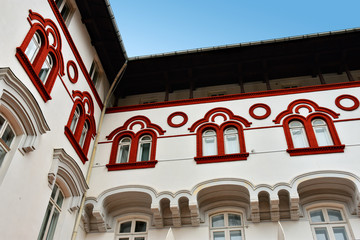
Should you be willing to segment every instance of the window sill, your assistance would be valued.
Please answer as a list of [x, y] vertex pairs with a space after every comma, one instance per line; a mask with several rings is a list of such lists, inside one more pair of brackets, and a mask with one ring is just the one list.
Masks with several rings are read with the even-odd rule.
[[33, 67], [32, 65], [23, 51], [19, 48], [17, 48], [16, 51], [16, 56], [33, 83], [43, 100], [46, 102], [49, 100], [51, 100], [51, 96], [50, 95], [47, 91], [43, 83], [39, 78], [33, 69]]
[[83, 164], [85, 164], [86, 161], [88, 161], [87, 157], [84, 153], [83, 150], [74, 137], [72, 132], [71, 131], [68, 126], [65, 126], [65, 134], [73, 147], [80, 158]]
[[247, 158], [249, 155], [249, 153], [239, 153], [235, 154], [217, 155], [212, 156], [208, 156], [196, 157], [194, 158], [197, 164], [210, 163], [223, 162], [234, 161], [247, 160]]
[[154, 168], [158, 161], [156, 160], [150, 160], [152, 161], [140, 162], [125, 163], [121, 163], [107, 164], [106, 166], [108, 169], [108, 171], [127, 170], [130, 169], [135, 169], [150, 168]]
[[315, 147], [306, 148], [290, 149], [287, 150], [291, 157], [292, 156], [309, 155], [318, 154], [335, 153], [344, 152], [345, 145], [335, 145], [331, 146]]

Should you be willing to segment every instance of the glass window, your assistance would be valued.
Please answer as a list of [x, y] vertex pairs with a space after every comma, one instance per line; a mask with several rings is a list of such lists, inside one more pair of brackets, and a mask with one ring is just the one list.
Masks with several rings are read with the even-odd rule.
[[68, 18], [70, 15], [71, 11], [71, 7], [67, 1], [65, 0], [55, 0], [55, 2], [57, 6], [64, 21], [67, 22]]
[[118, 153], [118, 154], [117, 158], [116, 163], [127, 163], [129, 158], [129, 154], [131, 145], [131, 139], [127, 137], [126, 137], [122, 139], [121, 140], [119, 144]]
[[325, 121], [321, 119], [314, 119], [312, 122], [312, 124], [315, 134], [318, 145], [319, 146], [326, 146], [333, 145], [333, 142], [328, 129], [327, 125]]
[[31, 62], [33, 62], [35, 58], [35, 57], [39, 50], [41, 46], [41, 39], [38, 33], [36, 31], [25, 51], [25, 53], [26, 55], [30, 61]]
[[122, 222], [120, 222], [119, 226], [119, 230], [117, 234], [118, 238], [115, 239], [122, 240], [146, 240], [147, 236], [147, 222], [142, 220], [138, 220], [136, 219], [134, 220], [129, 220]]
[[292, 121], [289, 123], [289, 127], [293, 143], [294, 148], [304, 148], [309, 147], [309, 145], [307, 139], [305, 130], [303, 124], [299, 121]]
[[152, 140], [151, 136], [147, 135], [143, 136], [142, 136], [139, 141], [139, 148], [138, 161], [142, 162], [144, 161], [148, 161], [150, 160], [151, 146]]
[[15, 133], [9, 123], [5, 118], [0, 115], [0, 168], [8, 151], [9, 152], [10, 151], [11, 143], [12, 143], [14, 138], [15, 138]]
[[225, 150], [225, 154], [231, 154], [240, 153], [240, 147], [239, 143], [238, 132], [236, 128], [232, 127], [231, 128], [227, 128], [224, 132]]
[[53, 239], [57, 223], [61, 211], [62, 203], [63, 205], [64, 196], [60, 189], [57, 185], [55, 185], [52, 191], [50, 199], [41, 228], [38, 238], [38, 240], [45, 240], [43, 239], [49, 240]]
[[244, 235], [243, 233], [244, 231], [242, 223], [242, 218], [240, 214], [234, 213], [222, 213], [212, 216], [210, 219], [211, 223], [210, 227], [211, 239], [214, 240], [242, 240], [244, 239]]
[[349, 236], [347, 223], [344, 218], [342, 211], [338, 209], [326, 208], [322, 208], [314, 210], [309, 212], [311, 225], [314, 235], [315, 240], [350, 240]]
[[203, 146], [203, 156], [206, 156], [217, 155], [217, 145], [216, 132], [213, 130], [208, 130], [204, 132], [202, 136]]
[[50, 74], [51, 70], [53, 66], [53, 60], [50, 54], [46, 57], [46, 59], [43, 64], [38, 75], [38, 76], [43, 83], [45, 83], [49, 74]]
[[94, 85], [96, 86], [97, 83], [99, 79], [99, 75], [100, 76], [98, 67], [95, 61], [93, 61], [90, 69], [89, 74], [92, 80]]
[[80, 109], [78, 105], [75, 110], [74, 115], [72, 119], [72, 121], [70, 125], [70, 129], [73, 134], [75, 133], [76, 127], [80, 117]]
[[88, 130], [88, 123], [89, 122], [85, 121], [81, 134], [79, 142], [79, 144], [82, 148], [84, 145]]

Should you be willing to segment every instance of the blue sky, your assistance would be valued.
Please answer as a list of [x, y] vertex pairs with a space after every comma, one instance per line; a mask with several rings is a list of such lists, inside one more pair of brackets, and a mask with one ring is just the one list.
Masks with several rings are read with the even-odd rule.
[[298, 1], [288, 0], [179, 0], [110, 0], [111, 5], [128, 55], [130, 57], [207, 47], [278, 38], [329, 31], [360, 27], [360, 0], [304, 0]]

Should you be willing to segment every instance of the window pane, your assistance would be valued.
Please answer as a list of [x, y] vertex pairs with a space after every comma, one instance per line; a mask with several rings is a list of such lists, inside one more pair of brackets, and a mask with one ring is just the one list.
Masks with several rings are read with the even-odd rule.
[[237, 231], [230, 231], [230, 240], [242, 240], [241, 231], [239, 230], [235, 230]]
[[140, 221], [136, 221], [135, 230], [135, 232], [146, 232], [146, 222]]
[[225, 135], [225, 153], [228, 154], [240, 153], [240, 149], [239, 145], [238, 136], [237, 134], [232, 134], [230, 135]]
[[329, 219], [331, 222], [338, 221], [343, 221], [343, 220], [342, 216], [341, 211], [332, 209], [327, 209], [327, 214], [328, 212]]
[[135, 239], [133, 240], [145, 240], [145, 237], [135, 237]]
[[318, 146], [326, 146], [333, 145], [333, 143], [327, 128], [326, 126], [317, 126], [319, 127], [314, 127], [314, 131], [316, 136], [316, 141], [317, 139]]
[[150, 145], [152, 144], [148, 143], [142, 143], [140, 149], [141, 147], [141, 152], [140, 161], [147, 161], [149, 160], [150, 152]]
[[6, 145], [10, 147], [11, 143], [14, 138], [15, 134], [14, 133], [9, 125], [8, 124], [3, 134], [2, 138], [4, 141]]
[[241, 224], [241, 219], [240, 215], [234, 214], [228, 214], [228, 218], [229, 226], [240, 226]]
[[316, 210], [311, 212], [310, 213], [311, 221], [314, 223], [319, 222], [323, 222], [325, 221], [324, 218], [322, 210]]
[[305, 132], [303, 128], [297, 128], [295, 129], [291, 129], [292, 140], [293, 142], [294, 148], [303, 148], [308, 147], [308, 144], [306, 138]]
[[81, 136], [79, 141], [79, 145], [82, 147], [83, 147], [87, 133], [88, 129], [88, 125], [86, 121], [82, 130]]
[[56, 3], [58, 8], [60, 8], [61, 4], [62, 4], [63, 0], [55, 0]]
[[64, 20], [66, 20], [70, 12], [70, 8], [67, 3], [65, 3], [61, 11], [61, 14]]
[[26, 55], [30, 61], [31, 63], [34, 60], [35, 56], [35, 55], [37, 51], [40, 47], [40, 39], [36, 33], [35, 33], [33, 37], [29, 43], [29, 44], [26, 49], [25, 52]]
[[316, 239], [319, 240], [329, 240], [328, 234], [326, 228], [315, 228]]
[[71, 133], [75, 133], [76, 127], [80, 114], [80, 112], [79, 107], [76, 107], [72, 121], [70, 126], [70, 130], [73, 132]]
[[0, 130], [5, 122], [5, 119], [0, 115]]
[[0, 168], [1, 166], [6, 154], [6, 152], [0, 144]]
[[222, 214], [214, 216], [212, 218], [212, 227], [224, 227], [224, 215]]
[[334, 227], [333, 229], [334, 235], [336, 240], [348, 240], [348, 239], [345, 228], [343, 227]]
[[125, 237], [126, 238], [121, 237], [123, 238], [119, 238], [118, 240], [129, 240], [129, 238]]
[[58, 187], [59, 186], [55, 185], [52, 191], [51, 195], [51, 199], [55, 199], [56, 194], [58, 189]]
[[44, 239], [43, 238], [45, 233], [46, 227], [48, 223], [50, 214], [51, 212], [52, 206], [53, 205], [49, 202], [45, 215], [41, 228], [38, 238], [38, 240]]
[[223, 232], [213, 232], [213, 239], [216, 240], [225, 240], [225, 233]]
[[43, 83], [45, 83], [45, 82], [47, 78], [47, 76], [51, 69], [50, 63], [48, 61], [50, 60], [51, 61], [48, 56], [47, 59], [43, 64], [40, 71], [38, 76]]
[[122, 223], [120, 226], [120, 233], [130, 233], [131, 229], [131, 226], [132, 222], [130, 221], [128, 222]]
[[126, 163], [128, 160], [129, 149], [130, 145], [120, 145], [119, 154], [117, 161], [117, 163]]
[[62, 206], [62, 202], [63, 204], [64, 197], [61, 191], [59, 191], [58, 197], [56, 203], [60, 209]]
[[46, 237], [47, 240], [49, 239], [49, 240], [53, 239], [53, 238], [55, 231], [56, 225], [59, 217], [59, 213], [57, 209], [54, 209], [54, 210], [51, 221], [47, 236]]
[[215, 155], [217, 154], [217, 150], [216, 141], [215, 137], [204, 137], [203, 140], [203, 156], [208, 156]]

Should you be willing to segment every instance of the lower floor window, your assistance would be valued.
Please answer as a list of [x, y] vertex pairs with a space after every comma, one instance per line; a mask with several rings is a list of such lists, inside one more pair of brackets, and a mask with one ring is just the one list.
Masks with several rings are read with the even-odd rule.
[[217, 214], [212, 216], [211, 219], [211, 224], [210, 228], [211, 236], [211, 240], [242, 240], [244, 239], [242, 219], [241, 215], [236, 213], [220, 213], [222, 214]]
[[316, 240], [348, 240], [350, 239], [348, 227], [343, 213], [340, 209], [324, 208], [319, 208], [321, 209], [316, 209], [309, 212], [311, 224], [314, 236]]
[[57, 223], [61, 210], [62, 204], [64, 199], [64, 195], [62, 193], [60, 189], [57, 185], [55, 185], [52, 192], [50, 199], [41, 228], [39, 236], [38, 235], [38, 240], [44, 240], [42, 239], [50, 240], [54, 238], [54, 235]]
[[146, 240], [147, 238], [147, 223], [146, 221], [138, 220], [129, 220], [121, 222], [120, 221], [119, 227], [118, 236], [117, 240]]

